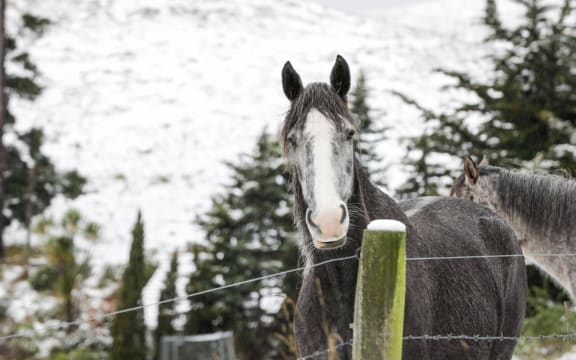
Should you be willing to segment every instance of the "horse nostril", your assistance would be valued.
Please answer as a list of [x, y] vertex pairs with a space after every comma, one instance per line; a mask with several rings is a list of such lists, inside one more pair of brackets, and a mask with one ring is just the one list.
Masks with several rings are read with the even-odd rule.
[[346, 206], [342, 204], [340, 206], [342, 210], [342, 216], [340, 220], [340, 224], [342, 224], [346, 221], [347, 215], [347, 210]]
[[308, 209], [306, 214], [308, 223], [310, 225], [317, 229], [319, 229], [319, 226], [316, 224], [314, 222], [311, 217], [312, 210], [311, 212], [310, 209]]

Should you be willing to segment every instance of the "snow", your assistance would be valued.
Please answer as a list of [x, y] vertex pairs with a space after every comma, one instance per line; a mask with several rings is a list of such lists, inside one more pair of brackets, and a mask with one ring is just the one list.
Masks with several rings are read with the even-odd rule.
[[[44, 94], [34, 103], [13, 99], [11, 105], [21, 130], [33, 126], [44, 127], [47, 137], [46, 151], [61, 169], [77, 169], [89, 179], [88, 193], [73, 201], [57, 198], [48, 211], [56, 218], [69, 208], [75, 208], [102, 227], [101, 239], [86, 246], [91, 255], [94, 269], [127, 262], [130, 234], [138, 209], [143, 212], [147, 248], [160, 265], [144, 291], [144, 304], [156, 302], [172, 251], [185, 249], [188, 243], [205, 241], [194, 219], [208, 210], [211, 196], [221, 191], [230, 173], [222, 162], [238, 160], [239, 154], [251, 151], [262, 128], [278, 129], [288, 105], [281, 91], [280, 71], [285, 61], [290, 60], [305, 82], [326, 81], [337, 53], [343, 55], [350, 65], [355, 80], [360, 69], [365, 72], [371, 95], [369, 102], [382, 125], [389, 127], [388, 139], [378, 147], [388, 171], [390, 187], [395, 189], [407, 179], [400, 162], [406, 156], [402, 139], [419, 134], [423, 128], [417, 112], [391, 93], [392, 89], [404, 93], [432, 109], [441, 110], [469, 96], [456, 91], [438, 92], [452, 81], [433, 69], [442, 68], [464, 71], [478, 78], [484, 78], [488, 68], [487, 54], [500, 49], [482, 43], [486, 33], [479, 20], [484, 1], [434, 0], [414, 6], [402, 6], [364, 16], [330, 9], [316, 3], [287, 0], [162, 0], [88, 0], [75, 2], [22, 0], [16, 6], [50, 17], [55, 25], [31, 47], [31, 54], [43, 74]], [[186, 275], [194, 269], [190, 256], [180, 258], [181, 279], [177, 283], [180, 294], [184, 293]], [[518, 13], [514, 6], [505, 1], [501, 12], [511, 22]], [[11, 243], [24, 243], [23, 231], [11, 229], [6, 239]], [[146, 322], [153, 328], [156, 320], [156, 307], [146, 307]], [[188, 305], [182, 302], [178, 310], [185, 311]]]
[[[343, 55], [349, 63], [355, 78], [361, 68], [366, 74], [372, 96], [370, 103], [383, 124], [390, 127], [389, 140], [379, 147], [386, 164], [390, 164], [389, 179], [392, 189], [402, 183], [405, 177], [400, 166], [404, 153], [401, 138], [419, 133], [421, 127], [417, 112], [391, 94], [391, 90], [401, 91], [435, 109], [450, 102], [451, 93], [441, 94], [437, 90], [449, 80], [432, 69], [443, 67], [466, 71], [481, 76], [487, 66], [480, 60], [488, 51], [481, 43], [485, 33], [477, 20], [482, 8], [482, 1], [471, 2], [464, 8], [458, 0], [434, 2], [422, 6], [393, 9], [373, 18], [332, 10], [313, 3], [262, 0], [200, 1], [168, 0], [164, 2], [96, 0], [66, 3], [54, 0], [39, 2], [29, 0], [20, 5], [49, 16], [56, 23], [30, 50], [43, 74], [44, 93], [34, 104], [14, 100], [12, 105], [22, 129], [37, 124], [46, 130], [48, 142], [45, 148], [60, 168], [76, 168], [89, 179], [88, 193], [75, 201], [55, 200], [49, 211], [56, 216], [72, 206], [103, 227], [100, 241], [90, 244], [94, 268], [109, 263], [123, 263], [127, 260], [131, 226], [139, 209], [143, 213], [147, 248], [154, 253], [161, 266], [144, 291], [144, 303], [156, 302], [171, 252], [204, 238], [194, 219], [208, 209], [211, 195], [221, 191], [230, 174], [222, 162], [236, 160], [241, 153], [251, 151], [262, 128], [278, 129], [288, 105], [280, 86], [280, 69], [286, 60], [290, 60], [305, 82], [326, 81], [337, 53]], [[147, 323], [154, 325], [156, 311], [146, 309]], [[24, 241], [16, 231], [11, 241]]]
[[386, 219], [377, 219], [379, 220], [374, 220], [369, 223], [366, 230], [372, 231], [393, 232], [406, 232], [406, 225], [401, 222], [396, 220]]
[[[430, 6], [393, 10], [376, 19], [347, 14], [317, 5], [285, 1], [250, 0], [218, 1], [88, 1], [62, 4], [56, 1], [32, 2], [27, 3], [39, 13], [50, 13], [56, 25], [32, 47], [32, 53], [44, 75], [45, 93], [33, 105], [16, 100], [13, 105], [21, 126], [42, 125], [47, 133], [46, 150], [61, 168], [77, 168], [90, 179], [88, 194], [72, 202], [58, 199], [51, 208], [52, 213], [61, 213], [68, 207], [75, 207], [102, 226], [102, 241], [93, 245], [94, 261], [122, 263], [127, 259], [131, 228], [138, 210], [142, 210], [146, 228], [146, 244], [149, 249], [161, 249], [157, 256], [162, 263], [167, 262], [169, 252], [190, 242], [204, 240], [193, 220], [208, 209], [211, 195], [218, 192], [227, 181], [228, 171], [222, 161], [235, 161], [240, 153], [250, 151], [261, 128], [277, 129], [287, 108], [279, 82], [280, 69], [286, 60], [291, 60], [305, 82], [326, 81], [336, 54], [341, 53], [350, 64], [355, 77], [361, 68], [366, 73], [373, 96], [371, 103], [383, 123], [391, 127], [389, 141], [382, 144], [381, 152], [391, 165], [390, 180], [392, 189], [402, 183], [404, 176], [399, 165], [405, 153], [399, 139], [418, 133], [420, 128], [416, 112], [388, 92], [393, 89], [405, 92], [431, 107], [444, 104], [437, 89], [447, 81], [446, 77], [432, 72], [438, 66], [483, 73], [482, 63], [470, 60], [481, 58], [486, 50], [479, 43], [484, 35], [482, 27], [473, 25], [481, 9], [480, 0], [463, 9], [458, 1], [443, 2], [441, 7]], [[457, 31], [465, 25], [470, 31]]]

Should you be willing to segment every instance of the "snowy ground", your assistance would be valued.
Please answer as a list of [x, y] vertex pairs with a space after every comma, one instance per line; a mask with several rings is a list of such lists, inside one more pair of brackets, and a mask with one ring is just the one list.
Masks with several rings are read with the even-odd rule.
[[[100, 224], [103, 232], [100, 242], [90, 246], [96, 265], [126, 262], [131, 228], [138, 209], [142, 210], [146, 227], [146, 244], [166, 270], [170, 251], [203, 238], [193, 219], [207, 209], [211, 195], [218, 192], [227, 181], [227, 171], [222, 163], [252, 149], [258, 134], [266, 127], [272, 132], [276, 132], [288, 105], [281, 91], [280, 68], [289, 59], [305, 81], [326, 81], [337, 53], [347, 58], [355, 78], [361, 68], [365, 72], [371, 92], [370, 104], [381, 124], [390, 127], [389, 141], [381, 144], [380, 149], [390, 167], [390, 185], [395, 189], [406, 177], [399, 164], [406, 153], [400, 144], [403, 137], [419, 133], [422, 129], [417, 113], [390, 94], [390, 90], [402, 91], [434, 109], [442, 108], [465, 95], [457, 93], [438, 93], [448, 78], [432, 72], [437, 67], [466, 71], [481, 78], [488, 67], [484, 57], [494, 50], [481, 43], [486, 33], [479, 20], [484, 2], [480, 0], [433, 0], [413, 6], [399, 6], [365, 16], [350, 14], [309, 2], [261, 0], [123, 0], [45, 1], [23, 0], [18, 5], [48, 16], [56, 22], [49, 32], [35, 44], [31, 52], [43, 74], [44, 94], [34, 103], [14, 102], [13, 107], [21, 127], [42, 126], [48, 135], [47, 151], [61, 168], [76, 168], [89, 179], [88, 193], [75, 201], [56, 200], [50, 211], [59, 215], [70, 206], [79, 209], [87, 218]], [[145, 290], [145, 303], [156, 301], [163, 274], [159, 270]], [[517, 12], [512, 5], [505, 3], [503, 11], [512, 22]], [[147, 308], [146, 317], [149, 325], [155, 322], [155, 309]], [[10, 242], [23, 242], [21, 232], [10, 233]], [[190, 260], [182, 257], [181, 266], [189, 272]]]

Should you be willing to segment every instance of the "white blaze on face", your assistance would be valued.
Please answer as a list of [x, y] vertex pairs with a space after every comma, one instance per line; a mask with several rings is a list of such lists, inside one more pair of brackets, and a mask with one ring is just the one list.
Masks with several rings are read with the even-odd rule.
[[332, 146], [332, 140], [335, 133], [334, 124], [317, 110], [317, 109], [313, 109], [309, 112], [304, 130], [306, 137], [310, 139], [312, 146], [311, 150], [313, 155], [312, 164], [312, 168], [314, 176], [312, 194], [314, 198], [314, 209], [312, 209], [312, 220], [319, 229], [321, 238], [316, 240], [324, 242], [332, 242], [341, 239], [346, 233], [348, 220], [341, 224], [343, 213], [342, 204], [344, 204], [339, 195], [336, 187], [337, 181], [332, 161], [333, 153]]

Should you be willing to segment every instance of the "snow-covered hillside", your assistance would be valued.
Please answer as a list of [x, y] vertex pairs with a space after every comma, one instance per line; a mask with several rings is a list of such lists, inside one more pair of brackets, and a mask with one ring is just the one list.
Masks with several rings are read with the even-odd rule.
[[[222, 163], [252, 149], [257, 135], [266, 127], [273, 133], [277, 130], [288, 104], [280, 90], [280, 68], [289, 59], [305, 81], [326, 81], [337, 53], [348, 59], [355, 78], [361, 68], [366, 74], [371, 91], [370, 103], [381, 124], [391, 127], [390, 140], [379, 146], [387, 164], [391, 164], [390, 182], [394, 188], [405, 178], [399, 164], [405, 153], [399, 142], [402, 137], [422, 131], [416, 112], [390, 94], [391, 89], [405, 92], [432, 108], [446, 107], [457, 94], [439, 94], [439, 89], [448, 79], [431, 71], [438, 67], [465, 70], [481, 77], [487, 64], [480, 59], [489, 51], [482, 43], [485, 32], [479, 20], [484, 1], [437, 0], [415, 6], [403, 6], [364, 16], [349, 14], [309, 2], [285, 0], [86, 0], [82, 1], [26, 0], [18, 4], [52, 19], [54, 24], [48, 33], [34, 44], [31, 53], [43, 74], [45, 93], [34, 103], [16, 102], [12, 103], [21, 127], [39, 125], [45, 129], [48, 137], [47, 151], [61, 168], [76, 168], [89, 179], [88, 193], [75, 201], [57, 200], [50, 210], [56, 215], [71, 207], [77, 208], [88, 218], [101, 224], [103, 232], [100, 242], [91, 246], [96, 264], [123, 262], [127, 259], [131, 228], [139, 208], [143, 213], [146, 227], [146, 246], [157, 251], [157, 258], [165, 269], [170, 252], [190, 242], [204, 240], [193, 219], [207, 210], [211, 195], [219, 191], [227, 181], [227, 170]], [[155, 301], [163, 275], [159, 271], [145, 291], [145, 302]], [[17, 231], [10, 236], [10, 242], [24, 241]]]

